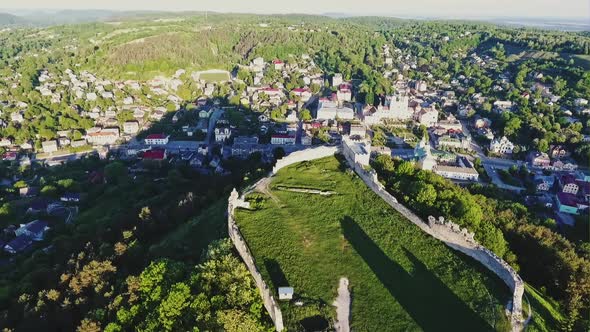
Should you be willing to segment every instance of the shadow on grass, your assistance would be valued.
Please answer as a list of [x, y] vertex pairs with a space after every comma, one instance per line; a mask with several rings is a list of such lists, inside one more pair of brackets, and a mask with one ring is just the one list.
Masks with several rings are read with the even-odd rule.
[[357, 224], [351, 217], [345, 217], [341, 222], [344, 236], [372, 270], [383, 285], [395, 299], [421, 328], [426, 331], [493, 331], [491, 326], [458, 297], [417, 258], [410, 252], [404, 248], [404, 253], [414, 266], [411, 273], [407, 272], [402, 266], [387, 256]]
[[288, 281], [280, 265], [276, 260], [272, 259], [265, 259], [264, 262], [265, 267], [270, 276], [271, 281], [274, 289], [276, 290], [280, 287], [288, 287], [289, 285]]

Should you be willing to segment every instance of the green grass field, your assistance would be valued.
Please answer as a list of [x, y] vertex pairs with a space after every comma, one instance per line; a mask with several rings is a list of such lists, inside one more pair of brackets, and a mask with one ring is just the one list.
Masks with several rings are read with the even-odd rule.
[[198, 78], [207, 82], [217, 82], [228, 81], [230, 80], [230, 76], [229, 72], [214, 72], [210, 73], [206, 72], [201, 72]]
[[527, 284], [525, 287], [525, 298], [530, 305], [533, 312], [533, 315], [527, 327], [527, 331], [553, 331], [558, 330], [559, 323], [565, 319], [559, 308], [559, 305], [554, 301], [543, 296], [538, 290]]
[[[509, 290], [500, 280], [474, 261], [456, 252], [425, 234], [391, 208], [369, 189], [334, 156], [310, 162], [305, 162], [282, 169], [273, 179], [266, 194], [253, 194], [262, 199], [255, 210], [237, 210], [237, 221], [263, 275], [272, 289], [288, 285], [294, 287], [296, 296], [304, 302], [303, 307], [282, 301], [283, 315], [288, 329], [293, 331], [323, 328], [333, 324], [335, 312], [332, 304], [336, 296], [338, 281], [341, 276], [349, 277], [352, 295], [351, 328], [356, 331], [503, 331], [510, 328], [504, 314], [504, 306], [510, 299]], [[337, 194], [325, 196], [287, 191], [289, 187], [329, 190]]]

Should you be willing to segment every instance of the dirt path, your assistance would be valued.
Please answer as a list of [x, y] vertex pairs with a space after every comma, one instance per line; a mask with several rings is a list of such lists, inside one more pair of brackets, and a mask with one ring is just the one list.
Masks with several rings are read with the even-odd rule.
[[271, 198], [274, 202], [280, 205], [280, 202], [278, 198], [272, 194], [271, 190], [269, 188], [270, 183], [272, 178], [268, 177], [264, 179], [260, 181], [259, 181], [254, 190], [264, 194]]
[[337, 309], [337, 321], [335, 324], [335, 328], [337, 332], [350, 332], [350, 327], [349, 323], [350, 319], [350, 315], [351, 301], [350, 292], [348, 288], [349, 282], [347, 278], [343, 277], [340, 280], [338, 290], [338, 295], [336, 299], [333, 304]]

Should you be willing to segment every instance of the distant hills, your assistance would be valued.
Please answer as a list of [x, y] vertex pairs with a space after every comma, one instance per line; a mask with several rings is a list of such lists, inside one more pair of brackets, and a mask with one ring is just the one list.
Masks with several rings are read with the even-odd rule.
[[[194, 15], [201, 12], [191, 11], [177, 12], [155, 11], [126, 11], [104, 10], [4, 10], [0, 7], [0, 27], [37, 26], [45, 26], [127, 19], [174, 17]], [[518, 27], [531, 27], [544, 29], [568, 31], [590, 31], [590, 23], [585, 19], [532, 18], [522, 18], [510, 17], [486, 18], [480, 17], [471, 19], [478, 22], [487, 22], [499, 25]], [[456, 20], [465, 21], [465, 19], [438, 17], [419, 17], [403, 16], [393, 17], [381, 14], [365, 17], [339, 12], [322, 13], [317, 17], [327, 17], [335, 19], [360, 20], [377, 17], [402, 21], [410, 19], [427, 20]], [[314, 15], [293, 14], [288, 16], [306, 16], [313, 17]]]
[[9, 13], [3, 13], [0, 8], [0, 27], [13, 26], [44, 26], [102, 21], [121, 18], [143, 17], [153, 15], [165, 15], [170, 13], [146, 11], [133, 11], [126, 12], [106, 10], [61, 10], [57, 11], [45, 10], [21, 11], [13, 11]]
[[10, 26], [21, 25], [26, 24], [26, 20], [18, 16], [10, 14], [4, 13], [0, 13], [0, 27], [3, 26]]

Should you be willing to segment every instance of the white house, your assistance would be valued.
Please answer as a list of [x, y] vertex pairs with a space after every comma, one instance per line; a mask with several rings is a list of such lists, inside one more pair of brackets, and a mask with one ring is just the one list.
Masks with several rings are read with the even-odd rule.
[[88, 132], [86, 136], [87, 142], [96, 145], [107, 145], [114, 144], [118, 139], [120, 134], [118, 128], [106, 128], [104, 129], [100, 129], [97, 131]]
[[477, 181], [479, 176], [478, 172], [474, 168], [466, 167], [462, 167], [441, 165], [437, 165], [433, 167], [433, 172], [446, 178], [458, 180], [462, 180]]
[[335, 73], [332, 79], [332, 86], [340, 86], [338, 85], [342, 84], [343, 80], [342, 74], [338, 73]]
[[438, 111], [433, 107], [429, 107], [427, 108], [423, 108], [419, 111], [414, 114], [415, 120], [419, 122], [420, 124], [425, 126], [428, 127], [432, 127], [436, 125], [438, 121]]
[[291, 135], [285, 134], [273, 134], [271, 137], [271, 144], [276, 145], [291, 145], [295, 144], [296, 138], [296, 137]]
[[124, 133], [129, 134], [134, 134], [138, 132], [139, 130], [139, 123], [136, 121], [128, 121], [123, 124], [123, 129]]
[[295, 96], [297, 96], [301, 98], [301, 101], [305, 102], [309, 100], [311, 98], [312, 94], [310, 90], [306, 88], [295, 88], [297, 89], [293, 89], [292, 92]]
[[164, 145], [168, 144], [169, 140], [169, 136], [167, 136], [164, 134], [149, 134], [144, 140], [145, 144], [148, 145]]
[[320, 100], [316, 116], [317, 119], [328, 120], [341, 119], [346, 120], [350, 120], [354, 118], [354, 110], [349, 107], [339, 105], [338, 102], [332, 101], [326, 98], [319, 99]]
[[42, 146], [43, 152], [48, 153], [56, 152], [58, 149], [58, 144], [56, 140], [50, 140], [52, 141], [48, 141], [42, 142]]
[[231, 136], [231, 129], [227, 126], [220, 126], [215, 128], [214, 132], [215, 136], [215, 141], [220, 143], [224, 142], [230, 138]]
[[490, 151], [491, 151], [495, 153], [506, 154], [512, 154], [512, 153], [514, 149], [514, 144], [508, 140], [507, 136], [503, 136], [500, 140], [496, 139], [492, 140], [490, 144]]

